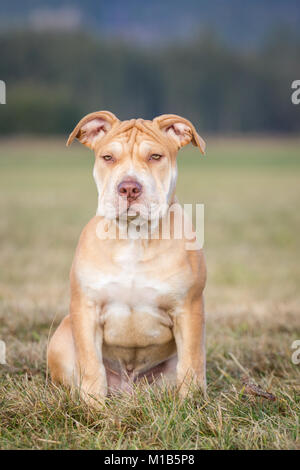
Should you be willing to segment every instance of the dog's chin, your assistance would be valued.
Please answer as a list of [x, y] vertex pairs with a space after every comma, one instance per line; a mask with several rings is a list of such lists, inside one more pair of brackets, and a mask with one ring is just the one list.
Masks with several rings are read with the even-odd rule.
[[130, 223], [131, 222], [136, 221], [141, 218], [140, 215], [141, 214], [137, 211], [133, 210], [129, 207], [126, 211], [119, 212], [117, 215], [116, 219], [119, 221]]
[[126, 212], [127, 217], [132, 220], [137, 219], [143, 220], [148, 222], [155, 221], [161, 219], [165, 215], [167, 210], [167, 206], [163, 204], [156, 202], [143, 203], [137, 202], [133, 202], [135, 203], [130, 204]]

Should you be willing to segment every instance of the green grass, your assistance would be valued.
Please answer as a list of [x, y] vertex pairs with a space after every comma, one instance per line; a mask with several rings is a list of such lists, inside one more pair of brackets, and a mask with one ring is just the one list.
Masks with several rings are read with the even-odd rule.
[[[300, 237], [300, 139], [282, 138], [208, 139], [207, 157], [202, 158], [193, 147], [182, 151], [179, 160], [178, 194], [182, 203], [201, 202], [205, 204], [205, 248], [208, 267], [208, 281], [206, 290], [208, 374], [208, 398], [205, 402], [197, 392], [181, 403], [173, 390], [139, 387], [132, 398], [125, 395], [109, 399], [103, 411], [93, 411], [65, 390], [52, 386], [47, 379], [45, 354], [50, 327], [54, 319], [54, 328], [68, 311], [68, 274], [80, 231], [96, 210], [96, 190], [92, 177], [93, 155], [78, 145], [66, 150], [61, 139], [21, 139], [0, 141], [0, 265], [0, 338], [7, 344], [7, 366], [0, 366], [0, 448], [58, 449], [63, 448], [134, 449], [299, 449], [299, 405], [300, 365], [291, 364], [292, 342], [300, 337], [300, 268], [299, 259]], [[273, 402], [244, 394], [241, 378], [245, 371], [265, 389], [276, 395], [277, 400]]]

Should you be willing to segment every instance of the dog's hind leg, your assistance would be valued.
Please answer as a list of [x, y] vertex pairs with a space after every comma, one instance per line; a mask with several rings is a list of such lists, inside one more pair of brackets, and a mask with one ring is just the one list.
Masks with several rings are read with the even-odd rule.
[[54, 383], [61, 383], [73, 387], [77, 381], [76, 376], [76, 362], [75, 349], [71, 325], [71, 320], [68, 314], [62, 321], [49, 342], [47, 353], [48, 366], [50, 371], [51, 378]]

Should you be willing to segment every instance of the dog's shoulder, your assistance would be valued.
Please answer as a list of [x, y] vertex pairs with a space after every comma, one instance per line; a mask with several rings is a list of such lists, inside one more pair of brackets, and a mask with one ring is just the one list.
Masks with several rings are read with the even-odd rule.
[[76, 250], [73, 264], [81, 260], [93, 260], [98, 255], [101, 248], [101, 240], [99, 240], [98, 231], [98, 227], [101, 223], [103, 218], [100, 216], [94, 216], [86, 225], [81, 232]]
[[99, 224], [104, 219], [100, 216], [94, 216], [85, 226], [82, 231], [79, 238], [78, 247], [76, 247], [80, 250], [85, 246], [96, 241], [97, 237], [97, 228]]
[[191, 268], [192, 274], [196, 285], [199, 290], [199, 286], [203, 290], [205, 286], [207, 274], [206, 263], [203, 248], [198, 250], [186, 251], [187, 260]]

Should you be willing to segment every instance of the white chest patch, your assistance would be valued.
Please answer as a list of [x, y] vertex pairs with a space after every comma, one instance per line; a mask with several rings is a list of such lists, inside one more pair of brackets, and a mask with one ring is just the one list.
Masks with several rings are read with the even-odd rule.
[[154, 273], [150, 275], [144, 272], [143, 264], [140, 262], [142, 251], [140, 244], [132, 241], [115, 253], [114, 263], [109, 270], [101, 270], [87, 264], [81, 265], [77, 272], [77, 276], [81, 286], [89, 299], [106, 306], [106, 316], [111, 312], [118, 312], [118, 316], [125, 317], [129, 315], [132, 310], [154, 316], [160, 317], [159, 310], [159, 299], [164, 298], [180, 299], [187, 291], [187, 286], [185, 282], [182, 282], [182, 275], [167, 281], [163, 281], [156, 277]]
[[95, 268], [87, 265], [82, 266], [78, 274], [81, 285], [84, 290], [91, 299], [98, 301], [105, 301], [106, 304], [113, 303], [124, 304], [130, 307], [134, 307], [142, 302], [153, 303], [158, 295], [162, 295], [168, 292], [169, 286], [151, 278], [147, 278], [141, 271], [139, 267], [139, 262], [140, 256], [139, 249], [139, 245], [133, 241], [117, 252], [114, 258], [115, 263], [111, 268], [110, 273]]

